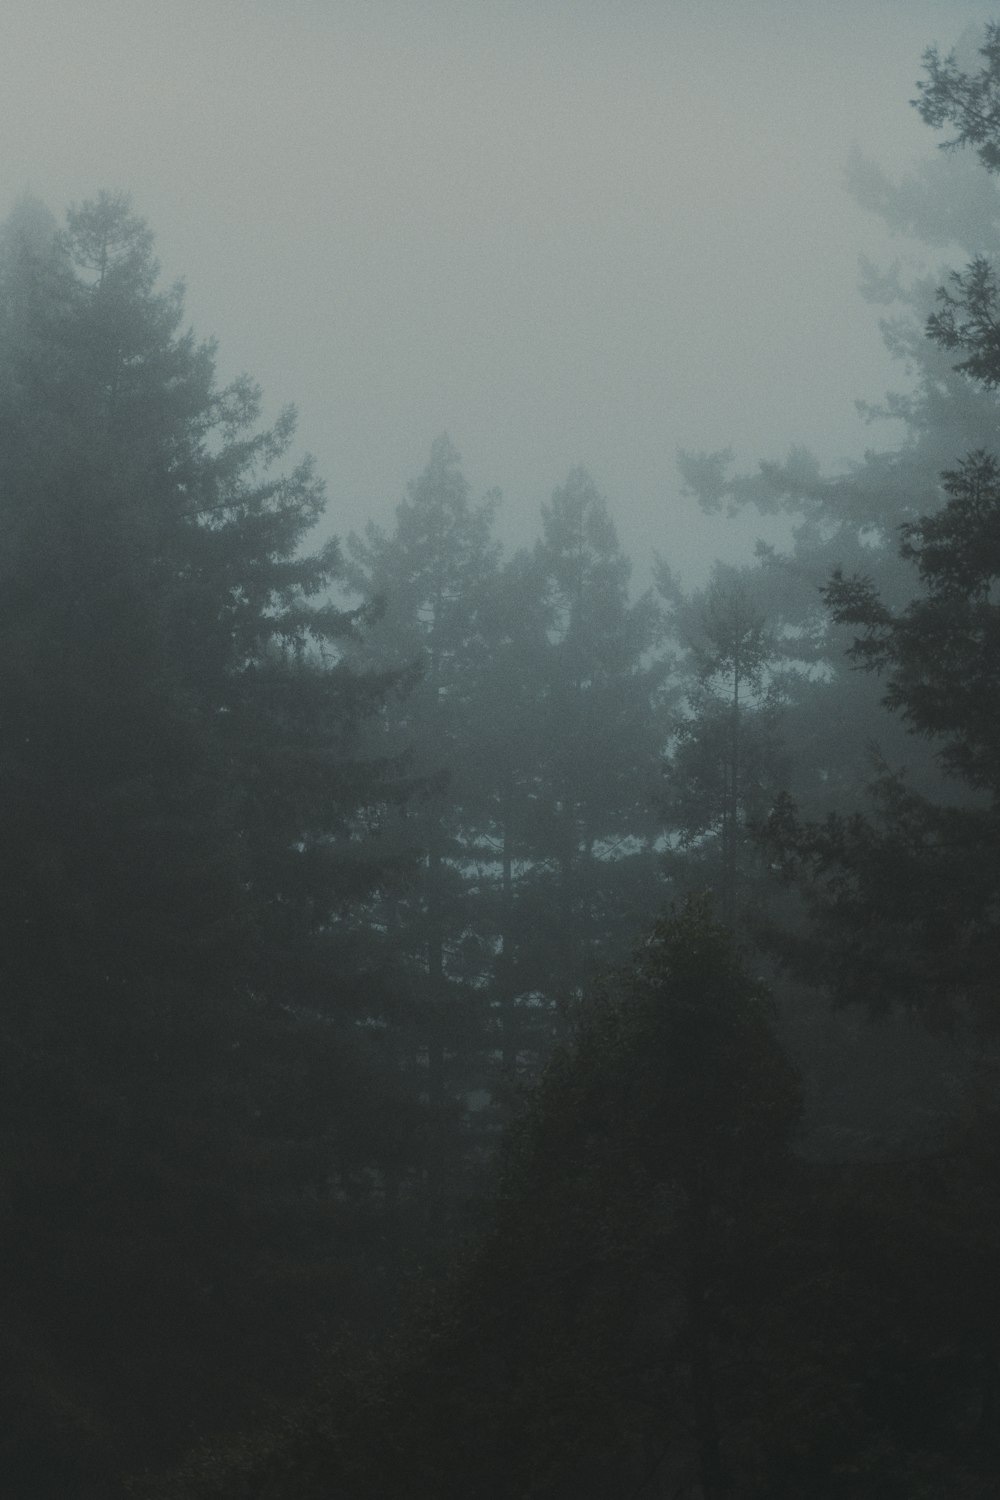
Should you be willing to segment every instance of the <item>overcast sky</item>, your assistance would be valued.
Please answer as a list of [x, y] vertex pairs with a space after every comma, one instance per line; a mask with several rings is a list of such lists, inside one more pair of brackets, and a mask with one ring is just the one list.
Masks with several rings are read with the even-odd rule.
[[165, 277], [187, 279], [189, 319], [200, 334], [219, 336], [221, 373], [251, 372], [263, 383], [271, 411], [290, 399], [299, 406], [301, 446], [314, 452], [329, 486], [331, 529], [342, 533], [390, 514], [439, 431], [449, 432], [475, 490], [503, 489], [506, 536], [530, 539], [540, 503], [574, 464], [585, 463], [608, 495], [625, 544], [636, 557], [656, 548], [688, 570], [734, 545], [733, 527], [702, 521], [679, 495], [675, 450], [732, 445], [747, 466], [803, 442], [829, 465], [880, 439], [858, 421], [853, 402], [901, 384], [880, 345], [876, 314], [856, 293], [858, 253], [888, 261], [895, 247], [846, 195], [843, 171], [853, 145], [893, 172], [934, 150], [934, 138], [909, 106], [926, 45], [952, 45], [967, 25], [990, 18], [990, 6], [950, 0], [375, 0], [0, 0], [0, 212], [28, 188], [57, 212], [103, 188], [127, 189], [155, 232]]

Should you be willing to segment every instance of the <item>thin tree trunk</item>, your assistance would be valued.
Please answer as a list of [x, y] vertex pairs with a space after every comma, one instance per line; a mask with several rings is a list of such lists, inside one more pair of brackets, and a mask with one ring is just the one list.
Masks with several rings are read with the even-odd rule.
[[741, 767], [740, 720], [740, 691], [741, 679], [739, 655], [737, 654], [734, 664], [733, 694], [731, 708], [730, 750], [728, 784], [724, 789], [725, 797], [723, 851], [723, 921], [730, 929], [735, 925], [738, 879], [738, 841]]
[[513, 939], [511, 929], [513, 906], [513, 884], [512, 877], [513, 855], [513, 776], [509, 770], [505, 775], [502, 816], [503, 824], [500, 930], [500, 948], [498, 973], [501, 1013], [501, 1062], [505, 1076], [512, 1077], [516, 1073], [518, 1050], [513, 962]]
[[447, 1145], [447, 1129], [445, 1117], [446, 1087], [444, 943], [440, 885], [441, 857], [438, 841], [438, 830], [436, 826], [431, 831], [427, 862], [426, 920], [428, 925], [427, 942], [428, 1013], [426, 1019], [427, 1087], [430, 1133], [430, 1149], [427, 1159], [427, 1223], [432, 1232], [440, 1228], [444, 1215]]

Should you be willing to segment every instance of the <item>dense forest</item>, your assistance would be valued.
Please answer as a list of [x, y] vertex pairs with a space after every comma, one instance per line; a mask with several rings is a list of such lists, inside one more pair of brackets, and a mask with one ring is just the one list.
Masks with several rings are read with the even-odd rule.
[[151, 232], [124, 194], [107, 192], [56, 219], [25, 196], [0, 231], [0, 882], [6, 908], [1, 1023], [3, 1492], [22, 1500], [383, 1500], [387, 1497], [726, 1500], [988, 1500], [1000, 1484], [1000, 1063], [996, 985], [1000, 950], [1000, 303], [1000, 25], [988, 27], [974, 68], [928, 51], [916, 108], [946, 146], [921, 175], [896, 183], [859, 157], [852, 191], [894, 228], [966, 256], [944, 285], [870, 270], [867, 288], [909, 381], [880, 411], [899, 422], [900, 442], [827, 475], [805, 449], [739, 474], [727, 450], [681, 454], [682, 481], [708, 512], [784, 515], [788, 539], [689, 587], [662, 557], [638, 597], [607, 498], [578, 466], [542, 507], [535, 543], [509, 553], [497, 539], [498, 494], [476, 498], [443, 434], [387, 525], [314, 547], [327, 499], [310, 459], [296, 460], [294, 410], [268, 425], [253, 381], [219, 384], [214, 345], [185, 330], [182, 288], [161, 286]]

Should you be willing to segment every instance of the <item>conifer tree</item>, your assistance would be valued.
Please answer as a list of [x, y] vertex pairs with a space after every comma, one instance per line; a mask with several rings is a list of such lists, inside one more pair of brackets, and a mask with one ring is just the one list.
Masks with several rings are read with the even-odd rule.
[[682, 882], [716, 891], [721, 918], [732, 926], [761, 895], [749, 824], [766, 812], [781, 788], [784, 771], [779, 724], [784, 685], [777, 643], [767, 621], [759, 576], [753, 571], [716, 566], [707, 587], [686, 597], [661, 563], [658, 584], [670, 610], [672, 633], [680, 646], [686, 687], [686, 708], [675, 729], [666, 760], [663, 809], [672, 846], [667, 865]]
[[[852, 575], [839, 568], [824, 593], [836, 622], [855, 631], [850, 657], [873, 673], [887, 673], [881, 699], [912, 736], [925, 741], [945, 779], [929, 789], [908, 776], [904, 765], [885, 763], [874, 783], [874, 814], [830, 815], [824, 823], [803, 823], [787, 804], [771, 822], [771, 837], [801, 881], [824, 950], [833, 960], [827, 973], [836, 991], [878, 1007], [915, 1006], [936, 1021], [971, 1012], [983, 1020], [992, 1016], [996, 877], [994, 868], [997, 734], [995, 724], [997, 520], [1000, 493], [996, 457], [981, 448], [939, 476], [946, 504], [901, 525], [901, 562], [918, 570], [921, 591], [901, 606], [861, 569]], [[991, 262], [979, 255], [938, 291], [938, 309], [926, 322], [930, 341], [982, 395], [1000, 386], [996, 317], [1000, 294]], [[1000, 72], [1000, 28], [987, 27], [979, 74], [965, 73], [931, 48], [918, 106], [928, 124], [958, 127], [950, 146], [972, 145], [990, 173], [998, 170], [1000, 129], [986, 107], [996, 94]], [[806, 943], [801, 957], [814, 962], [817, 949]]]
[[408, 1016], [400, 1019], [409, 1032], [412, 1062], [423, 1075], [435, 1130], [432, 1197], [442, 1199], [445, 1180], [461, 1166], [455, 1159], [465, 1101], [488, 1083], [485, 988], [492, 971], [488, 907], [480, 872], [493, 856], [482, 847], [488, 824], [483, 804], [483, 690], [493, 646], [486, 634], [486, 610], [494, 589], [500, 548], [491, 535], [498, 496], [474, 504], [455, 449], [444, 435], [433, 442], [429, 462], [397, 508], [395, 529], [389, 534], [373, 524], [349, 541], [348, 582], [379, 618], [356, 651], [356, 661], [403, 673], [405, 690], [386, 707], [378, 732], [392, 754], [405, 754], [422, 787], [397, 834], [417, 850], [422, 867], [418, 885], [400, 899], [390, 899], [380, 917], [407, 976]]
[[542, 511], [543, 531], [532, 558], [538, 592], [545, 603], [547, 645], [541, 667], [542, 754], [536, 771], [536, 840], [533, 854], [539, 902], [559, 913], [546, 991], [563, 1004], [578, 995], [589, 977], [624, 954], [657, 905], [656, 800], [669, 694], [665, 687], [669, 661], [652, 653], [662, 642], [662, 620], [651, 594], [631, 603], [628, 594], [630, 564], [622, 551], [605, 501], [587, 471], [575, 468]]
[[[378, 709], [386, 682], [354, 675], [338, 657], [358, 623], [326, 600], [340, 561], [334, 543], [311, 555], [302, 546], [323, 507], [323, 488], [308, 460], [286, 470], [295, 414], [262, 428], [259, 392], [249, 379], [218, 387], [212, 349], [182, 330], [182, 289], [159, 290], [151, 234], [123, 197], [106, 194], [71, 211], [60, 233], [37, 205], [22, 204], [6, 227], [0, 252], [0, 651], [0, 879], [5, 921], [0, 1106], [13, 1224], [4, 1284], [9, 1374], [26, 1415], [1, 1463], [9, 1483], [86, 1494], [92, 1450], [106, 1441], [134, 1457], [176, 1440], [192, 1420], [219, 1421], [262, 1382], [298, 1380], [287, 1352], [305, 1331], [290, 1288], [315, 1259], [319, 1224], [305, 1207], [330, 1179], [351, 1180], [402, 1154], [411, 1117], [392, 1070], [367, 1041], [379, 1011], [351, 915], [392, 873], [368, 835], [405, 789], [395, 765], [366, 762], [358, 752], [358, 722]], [[363, 1278], [343, 1239], [343, 1298], [358, 1294]]]

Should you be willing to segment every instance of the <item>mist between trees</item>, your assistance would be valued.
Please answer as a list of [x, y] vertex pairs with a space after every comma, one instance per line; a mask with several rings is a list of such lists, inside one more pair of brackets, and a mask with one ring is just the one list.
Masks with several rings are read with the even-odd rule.
[[636, 598], [607, 497], [576, 467], [542, 508], [534, 544], [509, 554], [495, 540], [498, 494], [474, 497], [449, 438], [439, 435], [389, 525], [310, 549], [326, 496], [311, 461], [294, 459], [294, 412], [266, 427], [253, 382], [218, 385], [212, 345], [185, 331], [181, 289], [160, 287], [151, 233], [125, 196], [107, 192], [56, 223], [40, 202], [22, 199], [0, 237], [0, 875], [5, 916], [2, 1031], [4, 1492], [19, 1497], [645, 1497], [986, 1500], [1000, 1480], [997, 976], [1000, 953], [1000, 349], [997, 271], [987, 248], [1000, 230], [1000, 30], [990, 27], [971, 69], [928, 52], [917, 108], [952, 148], [903, 184], [856, 160], [854, 191], [918, 241], [959, 246], [965, 258], [944, 285], [868, 270], [868, 294], [893, 310], [885, 334], [910, 371], [910, 393], [885, 399], [901, 441], [829, 476], [802, 450], [739, 474], [728, 451], [680, 455], [682, 480], [708, 511], [782, 513], [790, 539], [688, 588], [662, 556], [650, 591]]

